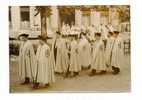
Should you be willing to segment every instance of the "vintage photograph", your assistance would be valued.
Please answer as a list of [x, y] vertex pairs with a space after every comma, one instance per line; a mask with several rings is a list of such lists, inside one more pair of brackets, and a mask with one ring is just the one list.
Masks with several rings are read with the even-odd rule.
[[9, 93], [41, 93], [82, 92], [130, 92], [131, 90], [131, 34], [130, 9], [130, 5], [82, 5], [74, 6], [76, 5], [58, 6], [42, 6], [9, 6], [9, 62], [10, 81], [9, 86]]

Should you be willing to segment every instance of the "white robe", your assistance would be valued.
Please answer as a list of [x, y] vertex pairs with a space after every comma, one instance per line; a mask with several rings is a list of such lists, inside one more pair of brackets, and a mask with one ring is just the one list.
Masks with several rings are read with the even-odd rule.
[[90, 59], [91, 55], [90, 57], [91, 53], [90, 55], [91, 51], [91, 47], [87, 40], [84, 38], [85, 39], [81, 39], [81, 41], [79, 43], [79, 56], [80, 60], [79, 61], [81, 66], [86, 67], [88, 67], [90, 65], [90, 61], [91, 57]]
[[78, 53], [79, 59], [78, 57], [79, 61], [79, 65], [82, 66], [83, 65], [82, 62], [84, 61], [83, 56], [82, 50], [83, 48], [82, 39], [80, 39], [78, 46]]
[[105, 58], [104, 45], [103, 41], [100, 39], [101, 40], [96, 40], [93, 45], [93, 54], [91, 64], [91, 69], [100, 70], [106, 70], [105, 62]]
[[107, 37], [107, 42], [105, 52], [106, 63], [109, 67], [110, 65], [111, 60], [110, 62], [111, 59], [110, 58], [111, 56], [111, 52], [113, 44], [114, 38], [112, 37], [108, 38]]
[[58, 73], [66, 72], [68, 67], [69, 61], [68, 55], [68, 51], [65, 39], [61, 38], [57, 40], [57, 46], [56, 44], [57, 48], [57, 56], [56, 63], [55, 72], [60, 72]]
[[35, 64], [36, 66], [35, 61], [35, 54], [33, 46], [31, 42], [29, 41], [25, 42], [27, 43], [22, 43], [19, 51], [19, 77], [21, 81], [22, 79], [22, 82], [25, 78], [26, 77], [30, 78], [32, 81], [34, 79], [34, 75], [33, 77], [35, 70]]
[[54, 49], [57, 49], [55, 48], [56, 42], [56, 37], [54, 37], [52, 41], [51, 54], [51, 67], [52, 65], [55, 71], [55, 58]]
[[52, 56], [50, 50], [49, 46], [46, 44], [42, 45], [41, 47], [41, 45], [38, 47], [36, 56], [37, 58], [37, 68], [35, 76], [37, 78], [35, 79], [37, 83], [38, 82], [44, 84], [52, 83], [56, 81], [55, 80], [53, 66], [51, 66], [51, 62], [52, 64], [51, 59], [52, 61], [51, 56]]
[[70, 62], [70, 66], [69, 71], [73, 72], [77, 72], [81, 71], [81, 65], [80, 67], [79, 63], [78, 59], [79, 61], [78, 56], [78, 46], [77, 41], [73, 40], [71, 43], [71, 50], [70, 54], [71, 52]]
[[123, 45], [122, 42], [121, 38], [117, 37], [119, 38], [114, 39], [114, 41], [112, 49], [112, 52], [111, 56], [112, 54], [111, 59], [111, 66], [114, 66], [120, 68], [122, 57], [122, 50], [123, 52], [122, 45]]

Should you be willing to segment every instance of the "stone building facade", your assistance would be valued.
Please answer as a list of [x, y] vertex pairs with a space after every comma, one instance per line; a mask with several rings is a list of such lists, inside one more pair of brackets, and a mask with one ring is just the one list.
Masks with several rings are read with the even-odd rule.
[[[87, 26], [92, 25], [99, 26], [102, 24], [109, 24], [109, 23], [113, 26], [118, 29], [119, 28], [120, 20], [120, 16], [118, 11], [118, 7], [106, 6], [50, 6], [51, 12], [50, 17], [49, 15], [46, 19], [47, 27], [47, 34], [49, 34], [51, 35], [55, 33], [55, 31], [60, 30], [61, 27], [63, 22], [69, 22], [68, 24], [74, 23], [75, 25], [81, 27], [81, 25]], [[37, 11], [35, 6], [10, 6], [9, 9], [9, 29], [10, 37], [16, 37], [20, 34], [26, 32], [28, 32], [32, 38], [33, 37], [34, 37], [40, 34], [41, 34], [41, 19], [40, 14], [39, 12], [36, 16]], [[70, 13], [72, 14], [69, 14]], [[69, 20], [71, 21], [68, 21]]]

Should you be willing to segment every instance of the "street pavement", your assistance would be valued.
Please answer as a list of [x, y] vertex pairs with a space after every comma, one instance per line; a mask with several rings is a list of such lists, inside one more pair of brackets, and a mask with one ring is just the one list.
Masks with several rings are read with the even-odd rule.
[[[72, 78], [63, 78], [62, 76], [58, 75], [56, 75], [56, 81], [55, 83], [50, 85], [50, 87], [38, 89], [36, 90], [32, 89], [32, 84], [26, 85], [20, 85], [20, 83], [18, 77], [18, 57], [14, 56], [11, 56], [10, 59], [10, 93], [45, 93], [54, 92], [58, 93], [65, 92], [129, 92], [131, 89], [131, 70], [130, 59], [130, 55], [125, 55], [122, 60], [121, 69], [121, 70], [120, 74], [116, 75], [112, 75], [112, 74], [108, 72], [107, 74], [103, 75], [97, 75], [92, 77], [88, 76], [90, 70], [83, 70], [79, 75], [79, 76]], [[110, 70], [109, 68], [108, 70]]]

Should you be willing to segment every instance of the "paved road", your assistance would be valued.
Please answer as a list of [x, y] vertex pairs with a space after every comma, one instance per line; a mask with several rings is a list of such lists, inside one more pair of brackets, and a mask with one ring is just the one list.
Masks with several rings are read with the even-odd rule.
[[122, 59], [123, 63], [122, 64], [121, 73], [118, 75], [113, 75], [109, 73], [105, 75], [98, 75], [93, 77], [89, 77], [88, 74], [91, 71], [89, 70], [85, 70], [80, 73], [80, 75], [74, 78], [64, 78], [58, 75], [56, 75], [56, 82], [49, 87], [48, 88], [44, 88], [36, 90], [34, 90], [31, 88], [31, 84], [29, 85], [20, 85], [18, 80], [17, 71], [18, 68], [17, 57], [10, 57], [10, 92], [13, 93], [27, 93], [32, 92], [36, 93], [40, 92], [44, 93], [49, 92], [113, 92], [125, 92], [130, 91], [131, 82], [130, 64], [130, 56], [128, 55], [123, 58], [125, 59]]

